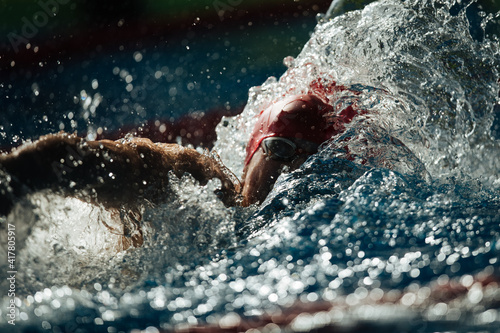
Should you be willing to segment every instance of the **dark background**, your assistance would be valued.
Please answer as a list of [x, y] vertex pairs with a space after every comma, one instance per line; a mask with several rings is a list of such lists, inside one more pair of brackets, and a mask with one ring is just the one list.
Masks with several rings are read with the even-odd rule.
[[[186, 114], [200, 111], [223, 110], [228, 113], [237, 113], [245, 103], [249, 87], [263, 83], [270, 75], [279, 76], [286, 70], [281, 61], [285, 56], [298, 54], [315, 26], [317, 13], [326, 12], [331, 1], [261, 1], [239, 0], [203, 1], [141, 1], [137, 0], [85, 1], [52, 0], [42, 1], [4, 1], [2, 7], [0, 57], [0, 146], [6, 146], [47, 133], [62, 130], [83, 134], [100, 128], [110, 133], [124, 126], [138, 126], [149, 120], [173, 121]], [[57, 15], [47, 14], [47, 8]]]

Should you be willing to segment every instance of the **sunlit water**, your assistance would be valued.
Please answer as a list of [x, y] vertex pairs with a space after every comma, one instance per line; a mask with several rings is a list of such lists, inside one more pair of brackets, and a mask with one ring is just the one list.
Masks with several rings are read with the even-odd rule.
[[[173, 178], [173, 200], [160, 206], [144, 208], [145, 246], [116, 254], [113, 248], [119, 243], [120, 215], [74, 199], [66, 199], [50, 193], [37, 193], [21, 202], [5, 222], [17, 225], [17, 306], [19, 310], [15, 328], [8, 325], [6, 296], [0, 310], [2, 327], [48, 331], [114, 332], [152, 326], [169, 329], [207, 323], [227, 327], [237, 325], [242, 318], [273, 316], [304, 302], [312, 314], [303, 313], [282, 326], [296, 332], [329, 325], [347, 327], [364, 324], [372, 330], [413, 331], [496, 331], [500, 325], [500, 276], [498, 259], [500, 254], [500, 148], [492, 130], [498, 98], [498, 41], [492, 36], [472, 39], [465, 11], [453, 1], [383, 1], [320, 23], [297, 59], [284, 59], [289, 69], [280, 79], [270, 78], [262, 86], [251, 89], [247, 107], [239, 117], [225, 119], [218, 127], [219, 139], [215, 147], [225, 164], [240, 177], [243, 167], [244, 149], [257, 112], [281, 95], [311, 92], [324, 94], [339, 111], [353, 103], [371, 112], [353, 121], [345, 134], [354, 138], [347, 143], [339, 136], [328, 142], [298, 170], [281, 176], [263, 205], [246, 208], [226, 208], [213, 193], [217, 180], [202, 188], [187, 176], [180, 180]], [[342, 157], [342, 146], [346, 145], [361, 158], [352, 162]], [[484, 13], [482, 28], [494, 24], [493, 18]], [[340, 91], [326, 89], [336, 82], [350, 89]], [[497, 282], [480, 284], [485, 275]], [[324, 301], [333, 305], [319, 310]]]

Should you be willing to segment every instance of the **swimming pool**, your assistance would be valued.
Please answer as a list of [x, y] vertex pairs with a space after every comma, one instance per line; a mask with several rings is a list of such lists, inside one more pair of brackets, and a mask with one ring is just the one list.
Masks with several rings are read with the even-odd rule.
[[[246, 208], [226, 208], [213, 193], [216, 181], [200, 187], [191, 177], [172, 178], [173, 200], [144, 210], [145, 246], [116, 254], [107, 248], [106, 224], [116, 223], [116, 219], [103, 209], [74, 199], [63, 198], [54, 193], [38, 193], [18, 203], [16, 210], [2, 222], [14, 225], [18, 243], [16, 287], [18, 291], [16, 326], [7, 324], [9, 297], [4, 295], [1, 311], [2, 328], [22, 331], [87, 332], [115, 332], [142, 329], [147, 332], [187, 330], [200, 326], [216, 330], [305, 331], [309, 330], [441, 332], [498, 331], [500, 320], [499, 256], [500, 252], [500, 152], [498, 140], [498, 41], [491, 35], [480, 35], [470, 29], [471, 15], [464, 5], [449, 1], [402, 1], [389, 0], [369, 4], [362, 9], [320, 21], [298, 57], [285, 59], [288, 70], [278, 79], [273, 77], [250, 90], [247, 104], [240, 116], [223, 119], [217, 129], [218, 137], [214, 147], [226, 165], [241, 177], [245, 147], [256, 113], [279, 95], [316, 89], [325, 92], [339, 109], [353, 103], [370, 110], [370, 121], [377, 126], [367, 127], [365, 122], [354, 122], [346, 134], [356, 138], [348, 149], [373, 156], [364, 164], [344, 159], [338, 152], [344, 141], [341, 136], [327, 143], [299, 169], [281, 176], [263, 204]], [[478, 14], [490, 32], [496, 21], [487, 14]], [[327, 89], [335, 86], [334, 81], [347, 86], [348, 90]], [[391, 136], [398, 138], [405, 145], [386, 139]], [[371, 155], [366, 146], [381, 153]], [[2, 265], [2, 275], [9, 269]]]

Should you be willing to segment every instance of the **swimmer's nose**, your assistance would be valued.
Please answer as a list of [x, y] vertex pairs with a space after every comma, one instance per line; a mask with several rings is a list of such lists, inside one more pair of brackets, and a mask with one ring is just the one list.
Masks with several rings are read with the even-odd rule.
[[243, 200], [242, 205], [247, 206], [256, 203], [262, 203], [272, 189], [277, 179], [284, 170], [291, 172], [297, 168], [306, 160], [309, 155], [307, 154], [302, 154], [290, 161], [285, 161], [269, 158], [263, 151], [261, 147], [255, 154], [246, 168], [243, 177], [243, 187], [242, 194]]

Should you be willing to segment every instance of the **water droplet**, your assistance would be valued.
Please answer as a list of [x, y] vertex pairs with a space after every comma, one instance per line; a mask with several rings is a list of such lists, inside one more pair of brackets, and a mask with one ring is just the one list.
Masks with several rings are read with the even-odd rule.
[[133, 57], [136, 62], [141, 62], [143, 58], [143, 57], [142, 53], [138, 52], [135, 52], [133, 56]]

